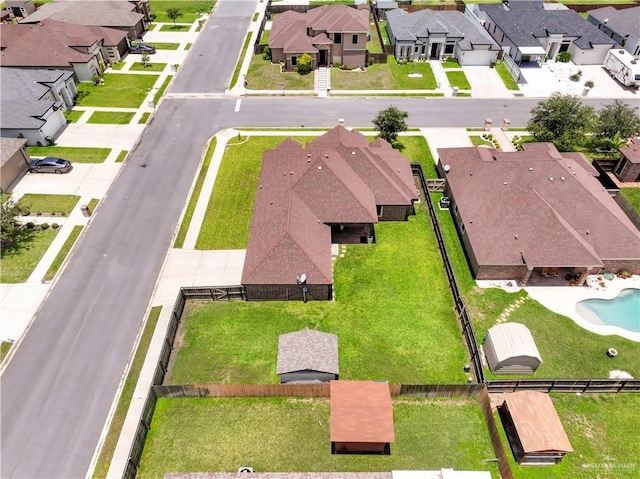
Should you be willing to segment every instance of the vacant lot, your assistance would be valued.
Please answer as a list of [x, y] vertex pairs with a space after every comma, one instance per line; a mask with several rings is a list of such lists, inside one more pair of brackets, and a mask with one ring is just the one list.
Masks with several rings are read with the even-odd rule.
[[152, 13], [156, 15], [155, 21], [161, 23], [174, 23], [166, 14], [167, 9], [172, 8], [177, 8], [183, 14], [175, 22], [192, 23], [198, 19], [201, 14], [211, 12], [216, 2], [214, 1], [201, 1], [179, 0], [151, 0], [150, 5]]
[[503, 443], [510, 461], [514, 477], [518, 479], [636, 479], [640, 472], [640, 444], [637, 429], [637, 412], [640, 407], [640, 394], [586, 394], [579, 396], [572, 394], [552, 394], [552, 400], [574, 451], [566, 456], [560, 464], [552, 467], [521, 467], [515, 463], [501, 426], [499, 426]]
[[[397, 63], [393, 56], [389, 55], [387, 64], [375, 64], [367, 67], [365, 72], [345, 71], [334, 68], [330, 69], [331, 77], [331, 90], [376, 90], [380, 91], [389, 90], [433, 90], [437, 88], [437, 83], [430, 65], [426, 62], [415, 62], [402, 65]], [[422, 75], [412, 77], [408, 75]]]
[[78, 100], [77, 104], [81, 106], [128, 108], [138, 108], [143, 102], [145, 97], [156, 82], [158, 75], [116, 74], [106, 74], [104, 77], [104, 84], [97, 86], [89, 82], [83, 82], [78, 84], [78, 89], [82, 97]]
[[448, 467], [466, 470], [490, 470], [495, 478], [498, 470], [494, 464], [482, 462], [494, 456], [479, 405], [473, 400], [442, 401], [405, 398], [394, 402], [395, 441], [388, 456], [362, 455], [332, 455], [330, 451], [329, 430], [329, 403], [327, 399], [250, 398], [217, 399], [159, 399], [137, 476], [142, 479], [161, 478], [167, 471], [236, 471], [240, 464], [250, 466], [257, 471], [386, 471], [401, 469], [427, 470]]

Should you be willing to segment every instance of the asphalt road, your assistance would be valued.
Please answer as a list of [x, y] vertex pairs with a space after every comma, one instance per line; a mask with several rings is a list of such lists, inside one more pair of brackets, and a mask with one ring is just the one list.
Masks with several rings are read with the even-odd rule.
[[[183, 209], [207, 139], [221, 128], [236, 126], [335, 126], [341, 117], [348, 126], [368, 126], [377, 112], [391, 103], [410, 112], [409, 126], [480, 126], [488, 116], [496, 123], [508, 117], [514, 126], [523, 126], [536, 101], [523, 99], [503, 100], [387, 98], [380, 99], [298, 98], [243, 98], [236, 113], [237, 99], [167, 99], [162, 102], [139, 144], [109, 191], [96, 216], [73, 251], [68, 266], [56, 282], [2, 376], [0, 429], [2, 434], [0, 477], [82, 479], [87, 471], [121, 379], [130, 357], [164, 259]], [[227, 85], [257, 1], [221, 0], [170, 89], [170, 93], [222, 92]]]

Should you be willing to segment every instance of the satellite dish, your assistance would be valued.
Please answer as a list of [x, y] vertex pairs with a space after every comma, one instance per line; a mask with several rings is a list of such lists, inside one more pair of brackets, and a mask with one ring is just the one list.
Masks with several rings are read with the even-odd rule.
[[300, 282], [301, 284], [305, 284], [307, 279], [306, 276], [306, 274], [302, 273], [304, 274], [301, 274], [300, 278]]
[[449, 172], [451, 167], [449, 166], [451, 165], [446, 164], [446, 166], [445, 164], [443, 168], [446, 174], [447, 173]]

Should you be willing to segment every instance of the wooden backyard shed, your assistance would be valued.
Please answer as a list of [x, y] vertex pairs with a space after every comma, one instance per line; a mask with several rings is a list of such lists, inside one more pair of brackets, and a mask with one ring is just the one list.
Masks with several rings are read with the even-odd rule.
[[488, 330], [483, 345], [485, 355], [489, 368], [493, 374], [533, 374], [542, 362], [540, 354], [529, 329], [524, 324], [508, 322], [496, 325]]
[[574, 451], [560, 421], [559, 417], [548, 394], [535, 391], [519, 391], [514, 393], [506, 394], [503, 404], [497, 408], [515, 459], [521, 465], [553, 465], [559, 463], [566, 454]]
[[390, 445], [394, 440], [393, 408], [388, 384], [383, 382], [365, 381], [330, 381], [330, 433], [332, 454], [390, 454]]
[[277, 373], [281, 383], [298, 382], [327, 382], [338, 379], [338, 342], [337, 335], [309, 329], [280, 335], [278, 344]]

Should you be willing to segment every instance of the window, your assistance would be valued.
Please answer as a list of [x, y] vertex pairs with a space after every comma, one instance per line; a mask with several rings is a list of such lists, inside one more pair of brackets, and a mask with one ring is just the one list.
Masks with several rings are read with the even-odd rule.
[[451, 44], [447, 43], [445, 46], [445, 54], [449, 55], [454, 53], [455, 44]]
[[377, 216], [380, 217], [382, 217], [383, 213], [383, 206], [381, 205], [376, 205], [377, 212]]
[[292, 56], [291, 58], [291, 62], [292, 66], [296, 66], [297, 64], [297, 58], [296, 56]]
[[459, 214], [458, 208], [456, 203], [456, 205], [454, 207], [454, 212], [456, 216]]
[[461, 234], [464, 235], [466, 231], [465, 227], [463, 223], [462, 222], [460, 227], [461, 231]]
[[342, 34], [340, 33], [334, 33], [334, 43], [337, 44], [341, 44], [342, 40]]
[[419, 51], [419, 47], [417, 44], [414, 48], [414, 53], [418, 53]]
[[358, 36], [357, 34], [353, 34], [352, 37], [352, 44], [358, 44]]

